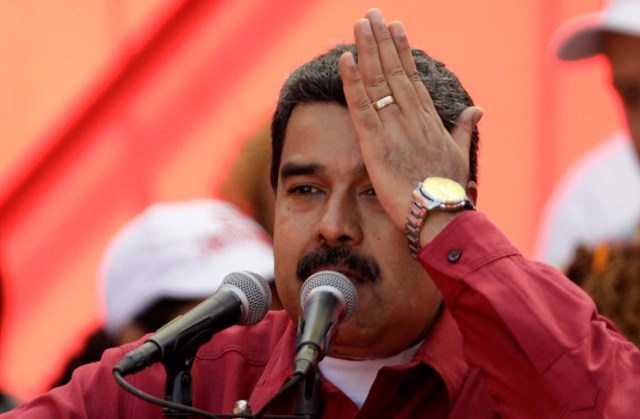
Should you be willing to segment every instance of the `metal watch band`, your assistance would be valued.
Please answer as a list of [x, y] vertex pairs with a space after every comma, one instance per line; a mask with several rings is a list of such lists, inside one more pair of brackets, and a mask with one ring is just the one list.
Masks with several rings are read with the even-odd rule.
[[422, 200], [421, 193], [419, 189], [421, 184], [420, 182], [415, 190], [412, 193], [413, 197], [410, 208], [405, 231], [408, 241], [409, 249], [413, 258], [417, 257], [417, 253], [421, 248], [419, 241], [420, 232], [427, 215], [427, 208], [421, 204]]
[[434, 210], [452, 211], [454, 212], [469, 209], [475, 209], [473, 204], [464, 194], [460, 201], [454, 201], [450, 202], [446, 201], [434, 200], [425, 195], [422, 191], [422, 187], [427, 180], [431, 179], [443, 181], [454, 182], [445, 178], [428, 178], [423, 182], [419, 183], [412, 193], [412, 200], [405, 230], [409, 248], [411, 255], [415, 258], [422, 247], [420, 243], [420, 233], [428, 213]]

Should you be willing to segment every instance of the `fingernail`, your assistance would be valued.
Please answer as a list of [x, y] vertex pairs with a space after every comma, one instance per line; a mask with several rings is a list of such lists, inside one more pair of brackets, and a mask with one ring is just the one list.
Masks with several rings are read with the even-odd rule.
[[382, 14], [380, 10], [376, 8], [369, 9], [367, 13], [367, 18], [373, 22], [382, 23], [384, 23], [384, 20]]
[[406, 35], [405, 30], [403, 24], [399, 21], [394, 21], [389, 24], [389, 29], [392, 34], [397, 38], [406, 37]]
[[372, 34], [372, 30], [371, 28], [370, 21], [366, 19], [360, 19], [356, 21], [356, 29], [360, 31], [362, 33], [368, 35], [368, 34]]

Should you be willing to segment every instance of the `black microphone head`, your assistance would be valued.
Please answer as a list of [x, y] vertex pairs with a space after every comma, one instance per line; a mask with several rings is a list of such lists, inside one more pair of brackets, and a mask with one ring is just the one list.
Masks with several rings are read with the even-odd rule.
[[226, 276], [223, 281], [221, 286], [233, 292], [242, 300], [243, 310], [242, 316], [238, 323], [241, 325], [252, 325], [261, 321], [266, 315], [271, 305], [272, 297], [271, 291], [268, 282], [258, 274], [246, 271], [232, 273]]
[[310, 276], [303, 284], [300, 294], [300, 299], [301, 307], [304, 309], [312, 292], [321, 289], [325, 289], [330, 291], [342, 301], [344, 306], [344, 313], [340, 320], [345, 321], [353, 315], [357, 306], [357, 293], [355, 287], [349, 279], [344, 275], [338, 272], [329, 270], [325, 270], [316, 273]]

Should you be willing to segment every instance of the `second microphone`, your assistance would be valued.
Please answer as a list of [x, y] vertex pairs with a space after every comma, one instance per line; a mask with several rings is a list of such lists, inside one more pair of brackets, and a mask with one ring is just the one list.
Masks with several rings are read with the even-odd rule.
[[324, 357], [337, 333], [339, 323], [348, 320], [356, 310], [357, 304], [357, 295], [355, 287], [347, 277], [339, 272], [327, 270], [318, 272], [310, 276], [303, 285], [300, 295], [300, 300], [305, 316], [299, 321], [298, 330], [298, 337], [296, 345], [296, 357], [294, 363], [295, 374], [306, 375], [314, 371], [316, 365]]

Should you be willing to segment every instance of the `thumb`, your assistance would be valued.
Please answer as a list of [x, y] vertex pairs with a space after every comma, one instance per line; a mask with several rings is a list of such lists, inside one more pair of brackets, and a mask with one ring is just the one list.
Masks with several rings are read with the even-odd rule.
[[462, 111], [456, 122], [456, 126], [451, 130], [451, 135], [455, 142], [461, 147], [466, 150], [469, 150], [472, 132], [482, 117], [484, 112], [483, 109], [477, 106], [471, 106]]

